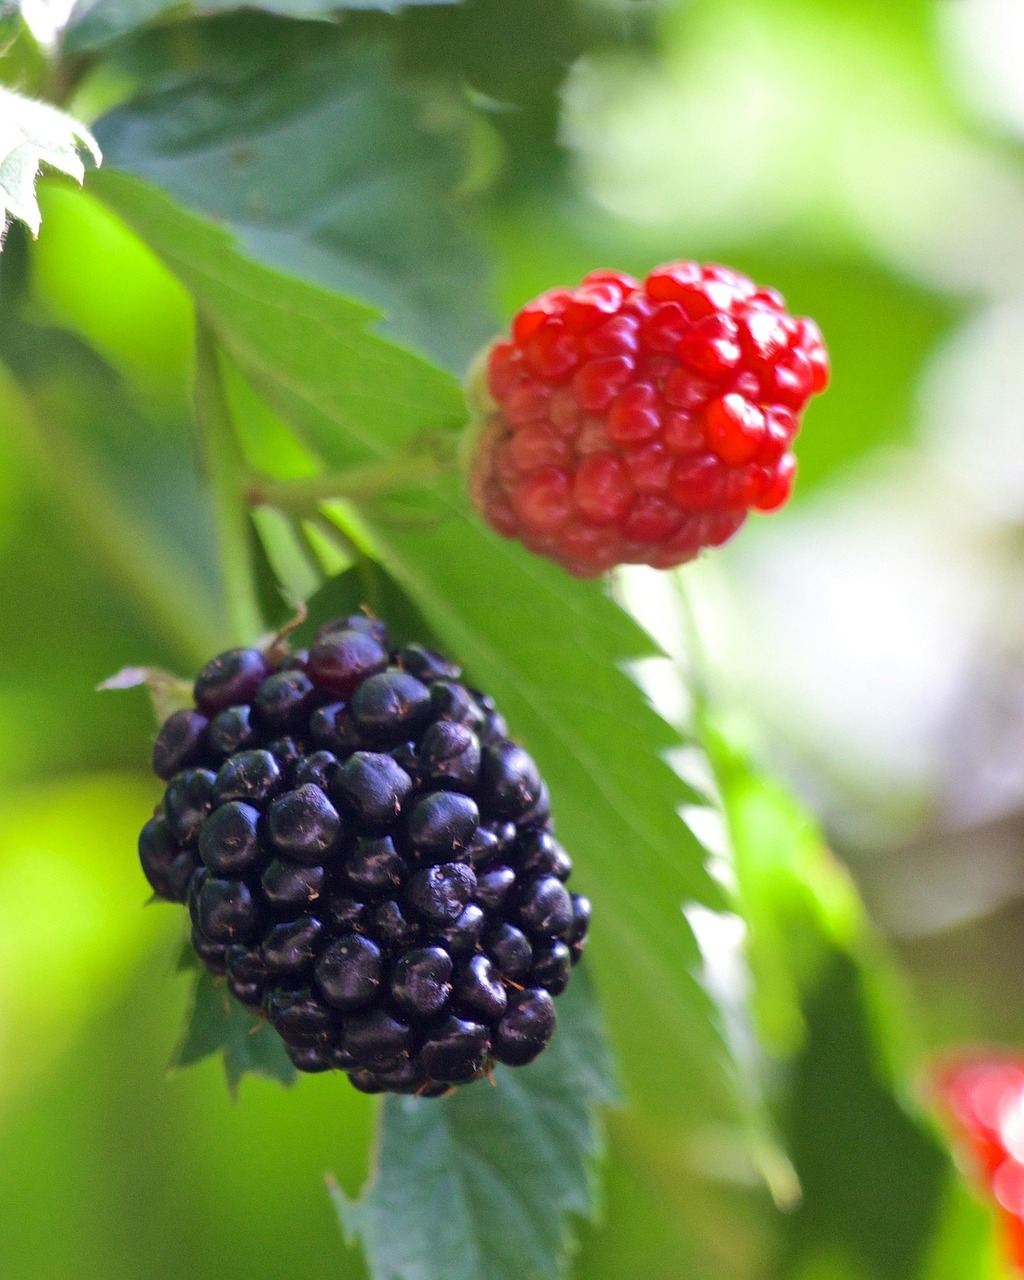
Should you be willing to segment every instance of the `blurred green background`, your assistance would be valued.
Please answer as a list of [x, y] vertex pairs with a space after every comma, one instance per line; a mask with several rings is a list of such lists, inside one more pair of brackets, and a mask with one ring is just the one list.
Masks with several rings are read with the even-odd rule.
[[[1017, 977], [1024, 954], [1024, 125], [1024, 11], [1019, 0], [579, 0], [466, 0], [451, 34], [431, 8], [396, 17], [352, 14], [345, 21], [391, 43], [410, 75], [445, 72], [447, 88], [427, 97], [440, 132], [454, 126], [465, 148], [459, 191], [473, 271], [487, 280], [495, 322], [538, 291], [605, 263], [641, 273], [668, 257], [722, 260], [783, 291], [793, 311], [818, 319], [833, 357], [834, 387], [807, 415], [795, 503], [775, 519], [755, 521], [730, 548], [681, 572], [712, 697], [743, 722], [762, 759], [818, 813], [904, 966], [931, 1048], [967, 1039], [1024, 1039]], [[318, 1076], [290, 1091], [250, 1078], [232, 1107], [214, 1061], [166, 1078], [188, 985], [173, 972], [182, 933], [176, 911], [146, 907], [134, 838], [159, 789], [146, 772], [152, 721], [143, 697], [93, 693], [119, 667], [144, 661], [188, 674], [228, 636], [187, 422], [192, 314], [177, 285], [86, 191], [47, 179], [39, 242], [12, 228], [0, 264], [0, 354], [21, 385], [0, 386], [0, 1270], [4, 1280], [360, 1276], [365, 1264], [341, 1242], [321, 1180], [328, 1169], [353, 1193], [366, 1175], [371, 1100]], [[729, 1152], [698, 1166], [670, 1135], [659, 1141], [612, 1115], [604, 1224], [586, 1231], [575, 1273], [586, 1280], [764, 1277], [777, 1222]], [[145, 83], [156, 58], [186, 66], [214, 42], [234, 39], [230, 22], [212, 35], [187, 24], [124, 43], [69, 95], [69, 108], [91, 122]], [[637, 613], [682, 661], [693, 660], [673, 578], [635, 571], [621, 587]], [[492, 327], [486, 307], [467, 304], [421, 344], [458, 371]], [[22, 41], [0, 63], [0, 77], [39, 92], [38, 70]], [[817, 1261], [804, 1280], [863, 1280], [852, 1263]], [[43, 5], [26, 12], [44, 39], [62, 17]], [[671, 715], [676, 686], [656, 676], [650, 688]]]

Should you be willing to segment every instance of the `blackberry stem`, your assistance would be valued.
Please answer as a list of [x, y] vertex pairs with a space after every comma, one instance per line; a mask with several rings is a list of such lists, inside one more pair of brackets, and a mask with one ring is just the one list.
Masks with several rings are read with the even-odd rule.
[[303, 517], [315, 515], [323, 503], [333, 500], [364, 502], [404, 487], [428, 485], [453, 473], [456, 468], [456, 442], [452, 437], [436, 436], [415, 443], [411, 448], [383, 461], [291, 480], [277, 480], [257, 474], [250, 475], [245, 494], [249, 506], [272, 506], [292, 516]]
[[232, 420], [224, 389], [216, 337], [206, 317], [198, 310], [196, 333], [195, 416], [203, 465], [213, 500], [215, 526], [226, 605], [235, 641], [240, 644], [252, 644], [265, 629], [257, 588], [252, 550], [253, 543], [245, 491], [247, 468]]

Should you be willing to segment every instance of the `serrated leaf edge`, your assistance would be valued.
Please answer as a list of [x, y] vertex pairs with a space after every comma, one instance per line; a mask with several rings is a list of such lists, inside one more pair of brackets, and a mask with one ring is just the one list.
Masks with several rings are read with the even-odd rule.
[[[23, 222], [37, 238], [42, 218], [34, 186], [44, 165], [73, 178], [80, 186], [85, 180], [85, 166], [79, 154], [79, 150], [87, 150], [97, 168], [102, 162], [102, 153], [97, 141], [85, 126], [51, 104], [0, 87], [0, 189], [4, 215], [4, 225], [0, 232], [1, 241], [12, 218]], [[65, 133], [71, 142], [41, 144], [27, 136], [24, 129], [14, 124], [20, 111], [21, 118], [46, 119]]]

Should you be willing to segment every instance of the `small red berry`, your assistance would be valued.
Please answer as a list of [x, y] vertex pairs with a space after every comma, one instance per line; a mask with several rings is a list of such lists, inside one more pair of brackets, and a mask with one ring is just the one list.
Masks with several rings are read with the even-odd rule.
[[797, 464], [791, 446], [808, 399], [828, 386], [828, 357], [816, 323], [788, 315], [781, 295], [726, 267], [685, 261], [658, 266], [642, 283], [618, 271], [592, 271], [577, 288], [552, 289], [524, 307], [512, 322], [511, 335], [489, 349], [482, 402], [487, 424], [475, 441], [472, 465], [472, 499], [491, 526], [582, 577], [595, 576], [615, 564], [632, 562], [670, 568], [731, 537], [751, 510], [770, 511], [783, 505], [791, 493]]
[[997, 1207], [1006, 1252], [1015, 1272], [1024, 1273], [1024, 1060], [1003, 1051], [981, 1050], [958, 1057], [938, 1067], [933, 1078], [939, 1100], [958, 1138], [964, 1143], [975, 1175]]

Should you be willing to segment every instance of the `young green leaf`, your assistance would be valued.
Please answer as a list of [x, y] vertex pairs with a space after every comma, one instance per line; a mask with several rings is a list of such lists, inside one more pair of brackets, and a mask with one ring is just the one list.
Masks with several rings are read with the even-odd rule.
[[250, 257], [287, 273], [364, 300], [386, 314], [380, 330], [455, 369], [463, 368], [497, 325], [485, 302], [485, 260], [462, 224], [454, 192], [466, 164], [462, 137], [452, 129], [425, 129], [423, 96], [398, 78], [382, 42], [353, 44], [329, 27], [289, 41], [276, 25], [249, 23], [243, 42], [221, 41], [200, 75], [147, 84], [144, 94], [101, 120], [96, 128], [109, 164], [156, 183], [188, 208], [228, 224]]
[[213, 1054], [222, 1054], [229, 1091], [236, 1098], [241, 1077], [247, 1072], [275, 1079], [286, 1085], [294, 1084], [296, 1073], [280, 1039], [267, 1023], [249, 1012], [229, 995], [225, 987], [217, 983], [204, 967], [197, 974], [192, 1006], [183, 1037], [172, 1058], [171, 1068], [191, 1065]]
[[345, 1232], [363, 1243], [373, 1280], [556, 1280], [565, 1274], [568, 1257], [575, 1246], [572, 1218], [590, 1218], [594, 1212], [594, 1164], [603, 1144], [595, 1109], [614, 1100], [614, 1088], [594, 999], [583, 969], [576, 972], [566, 993], [558, 1001], [558, 1029], [550, 1046], [532, 1065], [514, 1070], [498, 1066], [493, 1082], [479, 1081], [441, 1100], [387, 1097], [382, 1110], [375, 1174], [358, 1201], [352, 1202], [334, 1185], [331, 1191]]
[[145, 240], [196, 299], [220, 345], [263, 397], [308, 443], [329, 435], [334, 440], [333, 457], [341, 465], [352, 465], [384, 457], [420, 432], [454, 430], [465, 422], [465, 406], [458, 383], [448, 373], [371, 332], [380, 314], [365, 304], [292, 279], [247, 258], [229, 233], [191, 214], [143, 181], [108, 170], [97, 176], [96, 191]]
[[88, 130], [72, 118], [51, 105], [24, 97], [0, 85], [0, 237], [12, 218], [24, 222], [35, 236], [39, 232], [41, 216], [35, 190], [40, 168], [44, 165], [72, 177], [80, 184], [84, 181], [85, 169], [80, 151], [87, 151], [97, 165], [102, 161], [99, 146]]

